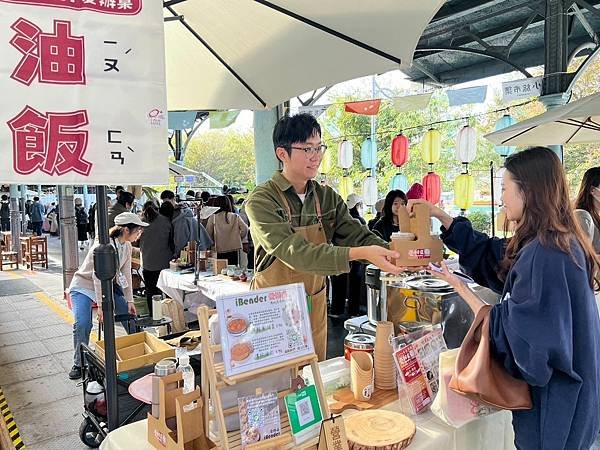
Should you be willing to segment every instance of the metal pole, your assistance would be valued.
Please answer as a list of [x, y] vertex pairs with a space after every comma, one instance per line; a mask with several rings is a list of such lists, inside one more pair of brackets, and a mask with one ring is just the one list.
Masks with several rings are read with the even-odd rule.
[[[376, 145], [376, 132], [377, 122], [376, 115], [371, 115], [371, 141], [373, 145]], [[377, 92], [377, 88], [375, 76], [374, 74], [372, 77], [372, 97], [374, 100]], [[370, 174], [372, 177], [376, 179], [376, 163], [371, 169]], [[376, 214], [375, 205], [371, 205], [370, 211], [372, 214]], [[364, 191], [363, 194], [364, 197]], [[378, 196], [379, 198], [379, 193]], [[346, 200], [348, 199], [343, 199]]]
[[63, 277], [63, 283], [64, 289], [67, 289], [73, 277], [79, 266], [77, 246], [77, 235], [74, 203], [73, 186], [58, 186], [58, 200], [60, 224], [60, 234], [62, 255]]
[[[569, 48], [568, 50], [569, 20], [568, 9], [573, 2], [566, 0], [546, 0], [545, 35], [545, 58], [543, 88], [540, 100], [548, 110], [566, 104], [569, 98], [568, 89], [570, 77], [567, 73], [568, 68]], [[549, 147], [563, 160], [563, 145], [550, 145]]]
[[17, 185], [11, 183], [10, 188], [10, 215], [11, 223], [10, 227], [11, 231], [12, 251], [16, 251], [18, 255], [18, 259], [22, 264], [22, 258], [20, 242], [20, 231], [21, 227], [19, 209], [19, 194]]
[[26, 208], [26, 199], [27, 185], [21, 184], [20, 187], [20, 201], [21, 223], [21, 230], [22, 234], [26, 234], [27, 229]]
[[494, 165], [493, 161], [490, 161], [490, 170], [491, 192], [491, 229], [492, 237], [495, 237], [495, 194]]
[[[182, 130], [175, 130], [175, 155], [176, 163], [183, 166], [183, 160], [184, 158], [183, 151]], [[176, 193], [180, 194], [180, 196], [183, 194], [182, 183], [179, 181], [177, 181]]]
[[110, 432], [119, 427], [119, 415], [117, 389], [116, 355], [114, 325], [114, 307], [112, 283], [117, 271], [115, 249], [109, 242], [108, 227], [108, 210], [106, 200], [106, 186], [97, 186], [96, 190], [97, 200], [97, 216], [99, 245], [94, 250], [94, 267], [96, 277], [101, 281], [102, 301], [102, 307], [104, 322], [105, 356], [105, 369], [106, 393], [108, 420], [108, 428]]

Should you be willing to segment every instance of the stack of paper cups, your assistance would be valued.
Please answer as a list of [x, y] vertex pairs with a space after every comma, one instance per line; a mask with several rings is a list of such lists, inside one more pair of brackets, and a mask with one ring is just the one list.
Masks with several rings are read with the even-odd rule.
[[375, 386], [377, 389], [390, 390], [396, 388], [396, 370], [394, 365], [393, 354], [392, 339], [394, 336], [394, 326], [392, 322], [386, 321], [382, 321], [377, 323], [376, 335], [374, 351]]
[[356, 400], [366, 401], [370, 399], [373, 391], [373, 358], [368, 352], [353, 352], [351, 355], [350, 367], [351, 373], [351, 389]]

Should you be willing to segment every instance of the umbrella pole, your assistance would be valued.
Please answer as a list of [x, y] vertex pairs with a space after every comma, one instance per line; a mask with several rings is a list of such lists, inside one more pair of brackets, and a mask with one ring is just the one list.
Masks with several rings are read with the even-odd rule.
[[490, 161], [490, 171], [491, 193], [491, 227], [492, 237], [495, 237], [495, 201], [494, 178], [494, 165], [493, 161]]
[[105, 361], [105, 381], [108, 421], [109, 432], [119, 427], [119, 416], [117, 391], [116, 355], [114, 325], [114, 305], [112, 283], [117, 271], [114, 247], [109, 242], [107, 201], [106, 186], [97, 186], [97, 215], [99, 246], [94, 249], [94, 266], [95, 274], [101, 283], [102, 299], [102, 309], [104, 321]]

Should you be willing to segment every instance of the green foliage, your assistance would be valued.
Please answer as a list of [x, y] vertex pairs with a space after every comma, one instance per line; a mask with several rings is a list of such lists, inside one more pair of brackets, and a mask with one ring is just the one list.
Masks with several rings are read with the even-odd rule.
[[185, 154], [185, 166], [200, 172], [205, 172], [216, 179], [229, 186], [244, 187], [250, 190], [255, 187], [255, 167], [254, 140], [252, 132], [228, 131], [211, 131], [200, 135], [192, 140]]
[[490, 215], [480, 211], [473, 211], [466, 215], [466, 218], [469, 219], [472, 224], [474, 229], [491, 235], [491, 225], [492, 223]]

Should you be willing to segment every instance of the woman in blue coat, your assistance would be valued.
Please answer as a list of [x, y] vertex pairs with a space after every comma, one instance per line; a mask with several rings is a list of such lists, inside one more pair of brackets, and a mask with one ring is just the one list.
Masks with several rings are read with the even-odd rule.
[[[525, 380], [530, 386], [533, 403], [532, 410], [512, 412], [517, 449], [590, 449], [600, 430], [600, 322], [594, 294], [600, 283], [599, 261], [573, 214], [564, 172], [558, 157], [548, 148], [536, 147], [511, 155], [506, 161], [502, 192], [502, 203], [508, 220], [516, 224], [515, 234], [509, 239], [491, 238], [473, 229], [469, 221], [463, 217], [453, 218], [437, 207], [430, 205], [431, 214], [442, 222], [442, 239], [447, 246], [458, 253], [461, 266], [480, 284], [501, 293], [503, 300], [490, 311], [490, 337], [492, 354], [512, 376]], [[450, 283], [475, 312], [484, 304], [469, 287], [452, 275], [444, 266], [440, 276]]]

